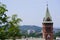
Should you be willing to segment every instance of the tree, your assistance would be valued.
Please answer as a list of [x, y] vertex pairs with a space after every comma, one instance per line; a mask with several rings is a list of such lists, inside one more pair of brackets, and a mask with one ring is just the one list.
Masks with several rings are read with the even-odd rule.
[[19, 18], [18, 19], [16, 14], [14, 14], [13, 16], [12, 14], [11, 20], [9, 22], [10, 28], [9, 26], [8, 33], [9, 31], [9, 36], [14, 38], [15, 40], [15, 37], [21, 37], [19, 26], [19, 22], [23, 21]]
[[56, 39], [56, 37], [60, 37], [60, 31], [54, 34], [54, 39]]
[[5, 12], [9, 10], [6, 9], [6, 5], [2, 4], [0, 4], [0, 39], [3, 40], [7, 38], [13, 37], [13, 38], [17, 37], [21, 37], [19, 26], [19, 22], [23, 21], [19, 18], [17, 18], [17, 15], [14, 15], [12, 16], [10, 21], [7, 19], [10, 17], [7, 16]]
[[4, 13], [9, 10], [6, 9], [6, 5], [0, 3], [0, 39], [4, 39], [6, 35], [5, 34], [7, 33], [5, 33], [8, 26], [8, 21], [7, 20], [8, 18], [6, 14]]

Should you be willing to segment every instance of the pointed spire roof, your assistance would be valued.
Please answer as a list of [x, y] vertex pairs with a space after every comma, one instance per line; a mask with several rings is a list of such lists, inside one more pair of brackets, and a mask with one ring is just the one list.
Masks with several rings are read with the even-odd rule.
[[49, 18], [51, 21], [52, 19], [49, 12], [48, 6], [47, 5], [46, 15], [45, 16], [45, 20], [47, 20]]
[[48, 5], [47, 3], [47, 5], [46, 14], [43, 20], [43, 22], [49, 23], [52, 22], [52, 19], [49, 12]]

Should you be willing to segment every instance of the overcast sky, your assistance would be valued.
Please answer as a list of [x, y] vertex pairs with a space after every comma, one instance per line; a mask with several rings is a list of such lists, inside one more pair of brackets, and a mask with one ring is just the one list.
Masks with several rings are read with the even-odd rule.
[[[51, 17], [52, 15], [53, 24], [54, 22], [54, 27], [60, 27], [60, 0], [0, 0], [0, 2], [3, 2], [1, 3], [6, 4], [8, 11], [7, 13], [6, 11], [7, 15], [11, 16], [13, 14], [17, 14], [19, 18], [20, 18], [24, 21], [20, 24], [23, 25], [35, 25], [43, 27], [42, 26], [42, 22], [44, 17], [46, 13], [46, 6], [47, 8], [46, 4], [48, 3], [48, 6]], [[48, 2], [47, 3], [47, 1], [48, 1]]]

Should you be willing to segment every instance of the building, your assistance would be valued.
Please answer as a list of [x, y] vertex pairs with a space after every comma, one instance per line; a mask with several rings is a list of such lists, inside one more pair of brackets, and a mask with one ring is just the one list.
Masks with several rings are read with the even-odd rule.
[[60, 37], [56, 37], [56, 40], [60, 40]]
[[33, 33], [35, 33], [35, 30], [30, 29], [28, 30], [27, 31], [28, 34]]
[[46, 15], [43, 20], [42, 24], [43, 26], [43, 38], [46, 40], [53, 40], [53, 24], [52, 19], [49, 12], [48, 5], [47, 6]]

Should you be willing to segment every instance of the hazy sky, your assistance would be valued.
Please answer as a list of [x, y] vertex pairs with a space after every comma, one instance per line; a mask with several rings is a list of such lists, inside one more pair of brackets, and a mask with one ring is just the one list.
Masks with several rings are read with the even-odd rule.
[[[48, 7], [51, 15], [54, 23], [54, 27], [60, 27], [60, 0], [0, 0], [0, 2], [1, 2], [7, 5], [8, 12], [7, 13], [6, 11], [7, 15], [11, 16], [13, 14], [17, 14], [19, 18], [20, 18], [24, 21], [20, 24], [23, 25], [35, 25], [43, 27], [42, 26], [42, 22], [46, 12], [46, 4], [48, 3]], [[47, 2], [47, 1], [48, 1], [49, 2]]]

